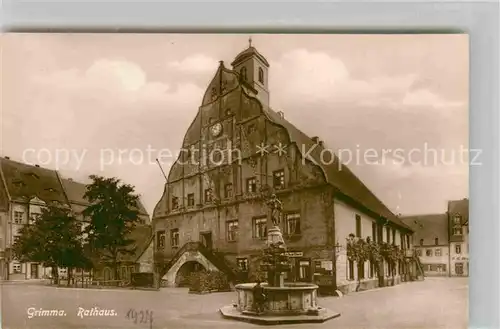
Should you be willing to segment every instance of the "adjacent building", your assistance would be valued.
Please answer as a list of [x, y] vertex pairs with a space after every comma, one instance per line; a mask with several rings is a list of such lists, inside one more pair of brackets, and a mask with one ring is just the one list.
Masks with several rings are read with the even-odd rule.
[[[230, 275], [246, 273], [251, 278], [259, 268], [259, 259], [266, 236], [266, 229], [270, 215], [263, 196], [275, 192], [283, 206], [283, 216], [280, 224], [292, 262], [292, 269], [286, 279], [290, 281], [304, 281], [337, 287], [346, 291], [353, 290], [359, 276], [367, 288], [381, 284], [369, 262], [360, 270], [346, 258], [346, 238], [352, 233], [359, 237], [394, 243], [405, 249], [412, 248], [412, 230], [396, 216], [345, 166], [328, 149], [320, 138], [308, 136], [287, 120], [283, 112], [271, 109], [269, 83], [270, 66], [266, 58], [251, 45], [236, 56], [229, 68], [221, 61], [203, 96], [198, 112], [185, 134], [180, 155], [170, 170], [164, 192], [153, 213], [153, 224], [155, 232], [155, 257], [161, 276], [171, 286], [180, 285], [189, 272], [200, 268], [222, 270]], [[390, 276], [386, 266], [384, 276]]]
[[449, 200], [446, 213], [437, 214], [406, 216], [401, 219], [414, 230], [415, 249], [421, 260], [424, 272], [428, 276], [468, 276], [469, 270], [469, 242], [468, 207], [469, 199], [451, 201]]
[[469, 276], [469, 199], [464, 199], [460, 200], [449, 201], [447, 210], [450, 250], [450, 274], [453, 276]]
[[[37, 165], [30, 165], [12, 160], [7, 157], [0, 159], [0, 274], [0, 278], [14, 280], [39, 279], [50, 275], [50, 269], [45, 267], [38, 263], [23, 263], [13, 258], [9, 250], [18, 237], [21, 227], [29, 224], [40, 216], [43, 208], [50, 204], [71, 209], [76, 218], [84, 222], [88, 220], [83, 217], [82, 212], [89, 204], [84, 198], [86, 186], [69, 178], [64, 178], [56, 171], [41, 167]], [[142, 222], [133, 234], [133, 238], [137, 243], [136, 253], [122, 260], [123, 266], [120, 270], [124, 275], [129, 275], [133, 268], [139, 270], [141, 261], [143, 270], [148, 260], [142, 259], [148, 254], [146, 251], [152, 241], [152, 231], [149, 217], [141, 202], [138, 207]], [[97, 276], [106, 268], [105, 264], [97, 262]], [[151, 255], [148, 263], [152, 263]], [[106, 277], [103, 272], [102, 277]]]

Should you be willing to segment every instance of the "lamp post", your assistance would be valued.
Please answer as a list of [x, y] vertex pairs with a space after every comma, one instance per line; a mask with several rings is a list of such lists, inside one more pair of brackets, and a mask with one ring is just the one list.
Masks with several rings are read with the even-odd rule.
[[333, 246], [334, 250], [334, 256], [332, 262], [332, 278], [333, 276], [332, 284], [334, 292], [336, 289], [337, 291], [337, 286], [336, 282], [337, 276], [337, 271], [336, 265], [338, 257], [339, 252], [342, 250], [343, 246], [337, 241], [335, 245]]

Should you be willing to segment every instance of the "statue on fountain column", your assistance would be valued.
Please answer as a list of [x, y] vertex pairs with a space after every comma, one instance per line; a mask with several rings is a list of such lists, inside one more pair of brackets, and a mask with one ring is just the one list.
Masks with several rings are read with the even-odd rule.
[[271, 212], [271, 219], [273, 226], [277, 227], [280, 223], [282, 211], [282, 203], [277, 197], [275, 194], [272, 194], [270, 198], [267, 202], [267, 204], [270, 208]]

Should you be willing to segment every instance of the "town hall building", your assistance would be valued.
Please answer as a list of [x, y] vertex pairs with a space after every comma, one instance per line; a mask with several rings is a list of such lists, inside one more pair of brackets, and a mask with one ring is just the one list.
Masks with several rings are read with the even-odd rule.
[[237, 277], [243, 274], [251, 281], [259, 270], [259, 260], [266, 237], [269, 210], [265, 202], [270, 193], [276, 194], [283, 206], [283, 214], [280, 224], [284, 236], [288, 254], [292, 260], [292, 268], [285, 280], [313, 282], [347, 291], [353, 291], [359, 276], [366, 287], [375, 287], [380, 283], [369, 263], [359, 270], [346, 258], [346, 240], [351, 233], [359, 237], [393, 243], [408, 251], [412, 246], [412, 230], [387, 208], [346, 166], [339, 164], [338, 157], [322, 163], [322, 152], [327, 147], [320, 138], [308, 136], [287, 120], [285, 113], [271, 109], [269, 84], [270, 64], [250, 43], [248, 48], [239, 53], [229, 67], [221, 61], [202, 98], [198, 113], [185, 133], [179, 158], [171, 167], [163, 194], [153, 213], [153, 224], [155, 232], [155, 263], [164, 265], [160, 275], [172, 286], [182, 285], [191, 271], [201, 269], [225, 271], [229, 276]]

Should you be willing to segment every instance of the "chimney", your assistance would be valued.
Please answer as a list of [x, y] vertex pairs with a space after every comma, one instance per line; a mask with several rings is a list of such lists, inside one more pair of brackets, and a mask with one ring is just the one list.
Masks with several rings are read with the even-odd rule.
[[39, 168], [40, 166], [38, 164], [34, 164], [36, 165], [34, 166]]
[[6, 156], [4, 158], [8, 160], [10, 160], [10, 157]]
[[320, 147], [323, 147], [324, 145], [324, 143], [321, 139], [318, 144], [319, 144]]
[[284, 112], [283, 111], [279, 111], [277, 112], [280, 117], [280, 118], [284, 119]]
[[319, 143], [319, 137], [315, 136], [311, 138], [314, 143], [317, 144]]

